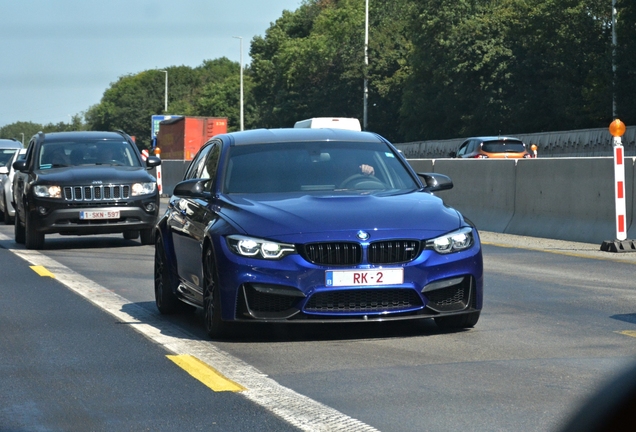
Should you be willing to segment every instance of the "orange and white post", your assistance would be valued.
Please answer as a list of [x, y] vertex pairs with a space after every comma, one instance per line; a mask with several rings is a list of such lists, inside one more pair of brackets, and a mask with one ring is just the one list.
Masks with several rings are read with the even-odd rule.
[[[159, 192], [160, 196], [162, 193], [162, 169], [161, 165], [156, 166], [157, 181], [157, 185]], [[161, 152], [159, 147], [155, 147], [154, 152], [156, 157], [160, 158], [160, 154]]]
[[627, 221], [626, 208], [625, 185], [624, 149], [621, 138], [626, 130], [625, 124], [616, 118], [610, 125], [609, 130], [613, 138], [614, 162], [615, 188], [616, 228], [616, 240], [622, 241], [627, 239]]

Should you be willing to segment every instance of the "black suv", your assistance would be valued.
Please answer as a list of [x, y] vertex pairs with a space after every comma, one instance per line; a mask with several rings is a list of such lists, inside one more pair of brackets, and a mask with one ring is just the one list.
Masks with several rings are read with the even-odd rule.
[[144, 163], [138, 149], [130, 137], [122, 132], [76, 132], [39, 133], [30, 140], [25, 159], [14, 162], [13, 200], [16, 211], [15, 230], [15, 241], [26, 245], [27, 249], [39, 249], [43, 246], [45, 234], [54, 233], [74, 235], [121, 233], [127, 239], [139, 238], [142, 244], [153, 244], [153, 228], [158, 218], [159, 206], [159, 193], [155, 178], [147, 171], [161, 163], [159, 158], [151, 156]]

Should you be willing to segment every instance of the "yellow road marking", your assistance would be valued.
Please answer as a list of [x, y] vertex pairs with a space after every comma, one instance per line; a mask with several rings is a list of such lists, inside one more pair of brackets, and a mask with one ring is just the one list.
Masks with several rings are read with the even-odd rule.
[[192, 376], [214, 391], [219, 392], [223, 391], [238, 392], [246, 390], [244, 387], [226, 378], [215, 369], [193, 356], [189, 355], [167, 355], [168, 358], [183, 369]]
[[42, 266], [31, 266], [29, 267], [39, 275], [43, 277], [48, 277], [55, 278], [55, 275]]
[[636, 331], [632, 330], [626, 330], [624, 331], [620, 331], [617, 333], [624, 335], [636, 338]]

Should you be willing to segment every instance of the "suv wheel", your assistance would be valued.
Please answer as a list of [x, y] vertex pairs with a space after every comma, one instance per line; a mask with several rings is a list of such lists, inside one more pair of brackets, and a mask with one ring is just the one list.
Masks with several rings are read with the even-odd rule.
[[140, 230], [140, 241], [142, 245], [151, 245], [153, 242], [153, 230], [151, 229], [144, 229]]
[[15, 242], [19, 244], [24, 244], [25, 242], [25, 229], [21, 222], [20, 218], [16, 210], [16, 215], [14, 225], [14, 234]]
[[131, 231], [124, 231], [123, 234], [124, 239], [131, 240], [137, 239], [139, 236], [139, 231], [135, 230]]
[[34, 217], [31, 213], [27, 213], [26, 217], [25, 230], [25, 245], [27, 249], [39, 249], [43, 248], [45, 235], [36, 231], [35, 228]]

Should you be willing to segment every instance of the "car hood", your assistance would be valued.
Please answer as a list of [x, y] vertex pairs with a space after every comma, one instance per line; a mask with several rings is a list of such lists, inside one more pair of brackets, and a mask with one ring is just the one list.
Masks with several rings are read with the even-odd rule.
[[36, 170], [36, 181], [49, 184], [68, 185], [74, 185], [93, 184], [100, 181], [104, 184], [113, 183], [129, 184], [136, 182], [146, 182], [155, 180], [144, 167], [126, 167], [105, 165], [107, 166], [78, 166], [70, 168], [66, 167], [41, 170]]
[[444, 205], [442, 200], [430, 194], [422, 192], [385, 196], [374, 195], [318, 196], [307, 195], [294, 197], [240, 196], [224, 196], [221, 200], [226, 202], [221, 212], [224, 216], [232, 221], [246, 234], [288, 242], [298, 241], [302, 237], [304, 241], [325, 240], [325, 232], [334, 240], [357, 240], [356, 235], [361, 230], [368, 232], [372, 239], [389, 238], [431, 238], [454, 230], [462, 226], [462, 218], [457, 211]]

